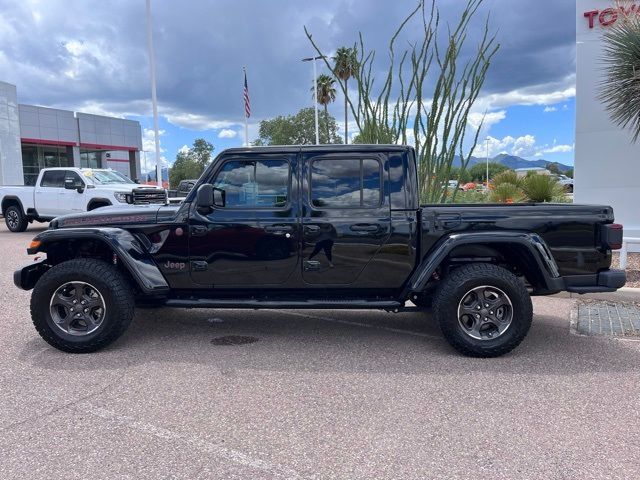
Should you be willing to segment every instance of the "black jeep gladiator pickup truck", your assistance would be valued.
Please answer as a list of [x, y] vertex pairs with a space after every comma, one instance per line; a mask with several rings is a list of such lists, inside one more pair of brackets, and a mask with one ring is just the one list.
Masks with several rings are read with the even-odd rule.
[[621, 248], [622, 226], [615, 224], [611, 207], [563, 204], [474, 205], [419, 205], [415, 153], [411, 147], [390, 145], [239, 148], [223, 151], [211, 164], [180, 206], [111, 207], [57, 218], [29, 245], [28, 254], [47, 253], [13, 275], [16, 286], [32, 291], [31, 314], [37, 331], [52, 346], [68, 352], [92, 352], [116, 340], [132, 321], [135, 305], [210, 308], [377, 309], [395, 312], [406, 309], [431, 309], [449, 343], [466, 356], [493, 357], [509, 352], [525, 338], [532, 321], [531, 295], [547, 295], [562, 292], [611, 292], [625, 285], [625, 272], [610, 269], [612, 249]]

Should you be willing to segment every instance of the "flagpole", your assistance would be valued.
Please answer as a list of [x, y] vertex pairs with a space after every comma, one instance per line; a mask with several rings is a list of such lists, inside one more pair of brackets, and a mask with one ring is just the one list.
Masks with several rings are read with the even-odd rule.
[[[243, 110], [244, 117], [245, 131], [245, 147], [249, 147], [248, 128], [248, 118], [246, 112], [246, 104]], [[246, 83], [246, 67], [243, 67], [244, 80]]]
[[162, 174], [159, 139], [158, 112], [157, 103], [156, 80], [155, 61], [155, 57], [153, 45], [151, 7], [150, 0], [146, 0], [147, 34], [151, 82], [153, 117], [155, 144], [156, 166], [156, 171], [157, 185], [161, 187], [163, 186], [162, 179]]

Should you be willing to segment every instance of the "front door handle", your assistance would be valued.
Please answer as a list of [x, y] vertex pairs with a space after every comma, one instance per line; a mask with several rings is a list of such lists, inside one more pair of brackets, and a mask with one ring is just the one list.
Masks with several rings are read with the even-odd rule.
[[289, 225], [269, 225], [264, 227], [264, 230], [269, 233], [276, 233], [289, 232], [293, 231], [293, 227]]
[[357, 225], [352, 225], [350, 226], [350, 230], [356, 232], [376, 232], [380, 229], [379, 225], [375, 224], [355, 224]]
[[321, 270], [321, 264], [319, 261], [309, 260], [304, 262], [304, 270], [307, 271], [317, 271]]
[[306, 225], [305, 228], [306, 231], [310, 233], [315, 233], [319, 231], [320, 231], [320, 226], [316, 225]]
[[202, 236], [206, 235], [208, 230], [205, 226], [201, 225], [195, 225], [193, 226], [192, 226], [190, 231], [192, 236]]

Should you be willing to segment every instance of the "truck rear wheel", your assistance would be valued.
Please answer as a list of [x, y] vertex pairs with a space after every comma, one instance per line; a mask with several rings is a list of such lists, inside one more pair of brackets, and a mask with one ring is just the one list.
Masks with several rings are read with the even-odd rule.
[[53, 267], [42, 276], [34, 288], [31, 299], [31, 315], [35, 328], [45, 341], [56, 348], [66, 352], [77, 353], [86, 353], [95, 351], [111, 343], [121, 336], [129, 325], [134, 315], [134, 298], [127, 280], [116, 268], [102, 261], [91, 259], [74, 259], [62, 263]]
[[520, 344], [527, 334], [531, 325], [533, 312], [531, 300], [524, 284], [515, 276], [505, 269], [491, 264], [470, 264], [454, 270], [443, 280], [436, 293], [433, 306], [434, 315], [438, 321], [444, 336], [451, 345], [462, 354], [474, 357], [495, 357], [508, 353]]
[[4, 214], [5, 218], [5, 222], [8, 229], [12, 232], [24, 232], [27, 228], [28, 224], [28, 220], [24, 214], [19, 206], [15, 205], [11, 205], [6, 209]]

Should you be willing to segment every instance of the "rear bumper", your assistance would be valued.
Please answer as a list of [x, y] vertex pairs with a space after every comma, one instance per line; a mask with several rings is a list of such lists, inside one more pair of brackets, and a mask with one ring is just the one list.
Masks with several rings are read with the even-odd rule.
[[569, 276], [563, 277], [566, 291], [579, 294], [590, 293], [614, 292], [625, 285], [626, 281], [626, 273], [622, 270], [608, 269], [593, 275], [585, 275]]

